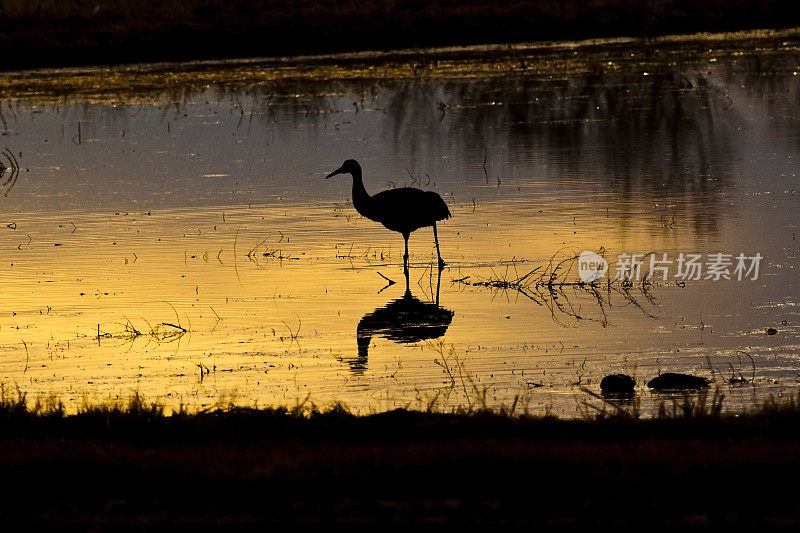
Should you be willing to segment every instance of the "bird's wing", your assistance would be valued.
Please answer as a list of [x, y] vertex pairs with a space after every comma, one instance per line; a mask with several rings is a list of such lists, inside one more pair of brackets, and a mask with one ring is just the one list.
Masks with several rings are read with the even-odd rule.
[[417, 227], [430, 225], [437, 221], [450, 218], [451, 214], [445, 202], [437, 193], [410, 187], [405, 187], [382, 191], [372, 196], [372, 203], [381, 214], [381, 222], [385, 223], [400, 222], [408, 222]]

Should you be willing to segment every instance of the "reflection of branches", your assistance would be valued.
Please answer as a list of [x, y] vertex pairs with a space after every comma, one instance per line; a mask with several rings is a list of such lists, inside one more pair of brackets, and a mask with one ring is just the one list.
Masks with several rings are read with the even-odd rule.
[[175, 324], [170, 322], [160, 322], [154, 325], [150, 324], [147, 320], [144, 320], [148, 327], [143, 330], [138, 328], [126, 317], [125, 323], [119, 324], [122, 329], [115, 331], [101, 331], [99, 323], [97, 329], [97, 334], [96, 338], [99, 344], [102, 339], [116, 339], [122, 341], [123, 344], [131, 344], [139, 338], [146, 338], [148, 342], [165, 343], [171, 343], [179, 340], [190, 331], [179, 323]]
[[288, 339], [289, 343], [288, 348], [291, 348], [292, 345], [296, 344], [299, 351], [301, 348], [298, 338], [299, 339], [300, 335], [299, 335], [302, 324], [301, 320], [298, 316], [298, 324], [296, 329], [292, 329], [284, 320], [282, 322], [290, 334], [278, 337], [281, 342], [283, 342]]
[[504, 291], [514, 291], [536, 302], [541, 304], [534, 294], [535, 291], [530, 290], [532, 275], [542, 267], [537, 267], [524, 275], [513, 278], [508, 278], [508, 267], [505, 273], [501, 276], [496, 275], [493, 270], [493, 275], [490, 279], [475, 281], [468, 281], [470, 276], [466, 276], [458, 279], [452, 280], [454, 282], [472, 286], [482, 287]]
[[97, 334], [96, 339], [99, 346], [102, 339], [115, 339], [130, 345], [129, 350], [133, 347], [134, 343], [140, 338], [146, 338], [148, 343], [153, 342], [161, 344], [177, 343], [175, 347], [176, 353], [180, 346], [180, 341], [191, 329], [191, 325], [184, 327], [181, 322], [179, 314], [173, 305], [168, 302], [164, 302], [171, 308], [175, 315], [175, 320], [172, 322], [159, 322], [154, 325], [145, 319], [142, 319], [146, 324], [148, 328], [142, 329], [137, 328], [131, 320], [125, 317], [125, 323], [121, 324], [122, 329], [114, 332], [102, 332], [100, 328], [100, 324], [97, 325]]
[[634, 294], [631, 294], [631, 290], [634, 288], [638, 289], [640, 294], [654, 307], [658, 304], [656, 300], [649, 291], [649, 290], [652, 285], [645, 277], [641, 282], [635, 283], [630, 280], [626, 280], [620, 283], [616, 292], [622, 295], [628, 303], [636, 307], [649, 318], [656, 318], [655, 316], [646, 310]]
[[[537, 267], [522, 275], [515, 274], [509, 277], [508, 267], [504, 275], [498, 276], [492, 269], [492, 276], [487, 279], [471, 281], [469, 275], [452, 281], [452, 282], [475, 287], [486, 288], [507, 293], [512, 292], [523, 296], [537, 304], [548, 308], [554, 321], [565, 326], [561, 318], [569, 317], [575, 320], [585, 320], [596, 321], [604, 327], [608, 325], [608, 309], [613, 306], [613, 295], [621, 296], [627, 305], [632, 305], [649, 318], [657, 318], [643, 305], [642, 298], [653, 307], [657, 306], [657, 299], [649, 292], [654, 283], [645, 276], [640, 282], [625, 278], [609, 278], [603, 282], [599, 280], [587, 282], [570, 276], [576, 269], [580, 255], [571, 255], [561, 259], [556, 252], [545, 265]], [[582, 296], [588, 296], [597, 306], [599, 313], [597, 318], [587, 316], [573, 301]]]
[[259, 267], [264, 267], [264, 260], [275, 260], [282, 261], [285, 259], [296, 259], [286, 254], [280, 249], [267, 246], [267, 239], [264, 239], [251, 248], [246, 255], [247, 259]]
[[[0, 154], [0, 188], [5, 189], [4, 194], [7, 197], [9, 193], [13, 188], [17, 181], [20, 169], [17, 159], [11, 151], [6, 147]], [[8, 177], [3, 181], [3, 177], [7, 170], [9, 173]], [[4, 159], [7, 163], [7, 166], [3, 161]]]
[[[755, 361], [750, 353], [742, 350], [737, 350], [734, 354], [737, 360], [736, 366], [730, 361], [724, 361], [728, 367], [731, 375], [728, 378], [719, 368], [715, 368], [712, 364], [710, 356], [706, 353], [706, 361], [713, 377], [714, 371], [719, 374], [723, 381], [727, 381], [728, 384], [734, 386], [741, 386], [749, 383], [755, 386], [756, 370]], [[742, 374], [742, 370], [749, 366], [750, 376], [746, 377]], [[749, 365], [744, 362], [742, 356], [743, 355], [749, 359]]]

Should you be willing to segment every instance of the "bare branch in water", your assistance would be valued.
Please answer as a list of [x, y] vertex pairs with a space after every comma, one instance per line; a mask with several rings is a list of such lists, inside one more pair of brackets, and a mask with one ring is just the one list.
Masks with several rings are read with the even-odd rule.
[[[604, 283], [598, 280], [590, 281], [583, 281], [575, 275], [580, 255], [574, 254], [562, 259], [557, 256], [563, 251], [559, 250], [548, 260], [547, 264], [536, 267], [521, 276], [516, 273], [516, 263], [514, 267], [515, 275], [509, 276], [508, 267], [503, 275], [498, 275], [493, 269], [491, 276], [487, 279], [472, 280], [470, 275], [451, 280], [452, 283], [506, 292], [513, 292], [548, 308], [554, 321], [562, 325], [567, 325], [562, 322], [563, 316], [578, 320], [588, 320], [598, 322], [604, 327], [608, 325], [608, 310], [613, 304], [612, 299], [613, 295], [621, 296], [626, 305], [632, 305], [649, 318], [657, 317], [647, 309], [643, 300], [654, 307], [660, 302], [649, 292], [654, 283], [646, 276], [640, 281], [635, 282], [627, 278], [607, 279]], [[587, 296], [595, 303], [599, 311], [599, 317], [591, 317], [584, 313], [573, 302], [578, 295]]]

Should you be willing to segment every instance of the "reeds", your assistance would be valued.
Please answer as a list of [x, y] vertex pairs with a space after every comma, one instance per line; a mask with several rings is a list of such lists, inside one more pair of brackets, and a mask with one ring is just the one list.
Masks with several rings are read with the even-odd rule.
[[[509, 293], [515, 293], [549, 309], [554, 320], [559, 323], [561, 318], [567, 317], [577, 320], [587, 320], [596, 321], [605, 327], [608, 323], [608, 309], [613, 306], [612, 296], [621, 297], [625, 305], [631, 305], [650, 318], [656, 318], [650, 310], [650, 305], [654, 310], [657, 301], [651, 292], [654, 282], [645, 275], [640, 279], [636, 280], [625, 277], [608, 278], [604, 280], [584, 281], [577, 277], [577, 265], [581, 255], [569, 253], [566, 257], [559, 251], [552, 256], [546, 264], [535, 267], [522, 275], [518, 274], [517, 266], [518, 262], [511, 262], [501, 275], [492, 268], [492, 275], [487, 279], [471, 280], [471, 275], [451, 280], [455, 283]], [[580, 306], [573, 305], [572, 301], [579, 296], [587, 296], [597, 304], [598, 314], [593, 317], [582, 311]]]
[[[0, 384], [0, 430], [8, 420], [76, 419], [97, 417], [106, 418], [168, 421], [172, 419], [234, 418], [249, 417], [253, 419], [268, 417], [299, 419], [358, 419], [373, 415], [354, 415], [345, 403], [336, 401], [323, 406], [312, 401], [309, 395], [293, 404], [268, 407], [245, 406], [238, 404], [232, 399], [222, 399], [210, 408], [192, 410], [183, 405], [169, 410], [162, 402], [146, 399], [139, 391], [134, 391], [125, 399], [92, 402], [87, 398], [71, 413], [59, 397], [51, 394], [32, 399], [18, 387]], [[651, 421], [671, 422], [697, 420], [744, 423], [768, 423], [774, 420], [800, 420], [800, 396], [795, 395], [771, 396], [763, 400], [754, 400], [751, 406], [735, 412], [724, 410], [725, 395], [718, 389], [677, 396], [662, 400], [653, 413], [644, 413], [637, 398], [626, 400], [609, 399], [586, 389], [580, 389], [597, 402], [582, 400], [583, 410], [577, 421], [591, 423], [620, 422], [645, 424]], [[448, 358], [438, 362], [450, 382], [435, 394], [421, 410], [405, 409], [399, 410], [427, 414], [432, 416], [453, 415], [467, 418], [487, 416], [530, 421], [557, 419], [548, 412], [541, 415], [532, 415], [522, 394], [515, 396], [510, 404], [492, 408], [487, 399], [488, 389], [471, 380], [462, 363]], [[465, 394], [467, 403], [450, 404], [447, 391], [459, 390]]]
[[[774, 410], [774, 405], [784, 405], [784, 400], [776, 400], [772, 397], [763, 403], [754, 402], [752, 408], [739, 415], [735, 414], [724, 415], [723, 408], [725, 396], [718, 387], [711, 391], [704, 389], [697, 392], [677, 394], [660, 401], [653, 418], [661, 420], [721, 419], [725, 416], [759, 416]], [[582, 417], [586, 420], [639, 421], [645, 416], [641, 410], [640, 397], [624, 398], [612, 398], [600, 395], [586, 388], [581, 388], [582, 392], [602, 403], [593, 403], [585, 399], [581, 401], [582, 411]], [[797, 402], [792, 398], [788, 406], [797, 407]], [[800, 414], [800, 410], [795, 409], [795, 414]]]

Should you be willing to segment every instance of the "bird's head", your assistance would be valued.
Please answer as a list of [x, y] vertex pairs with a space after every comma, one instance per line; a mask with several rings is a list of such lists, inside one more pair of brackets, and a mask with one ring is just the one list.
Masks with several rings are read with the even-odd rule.
[[361, 172], [361, 168], [358, 162], [352, 159], [347, 159], [340, 168], [330, 174], [326, 176], [326, 179], [339, 174], [349, 174], [354, 175]]

